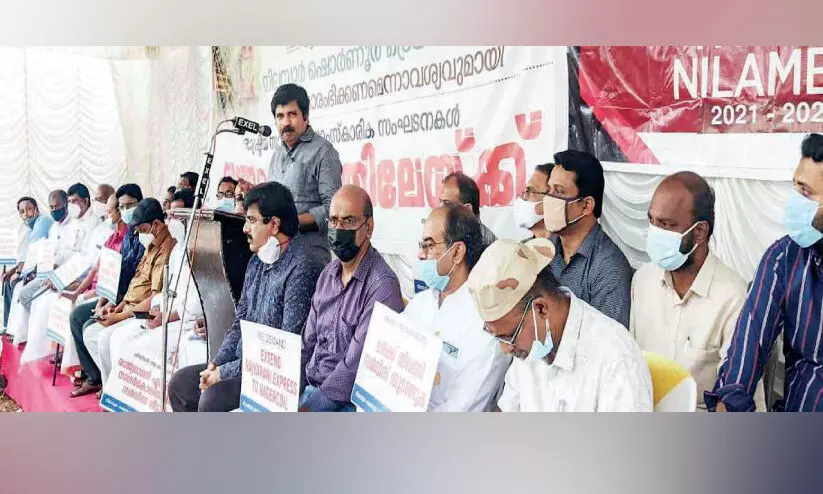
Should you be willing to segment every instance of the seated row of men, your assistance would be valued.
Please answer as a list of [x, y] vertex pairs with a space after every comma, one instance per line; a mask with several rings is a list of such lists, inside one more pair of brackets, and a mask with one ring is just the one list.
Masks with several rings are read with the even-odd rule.
[[[303, 239], [293, 196], [288, 188], [276, 182], [264, 183], [244, 193], [245, 229], [253, 252], [234, 322], [214, 359], [206, 363], [203, 351], [172, 376], [168, 395], [174, 411], [226, 411], [238, 408], [242, 375], [241, 319], [303, 335], [300, 411], [353, 411], [350, 397], [374, 302], [380, 302], [441, 336], [444, 346], [428, 409], [433, 410], [573, 411], [651, 411], [652, 383], [640, 349], [659, 353], [683, 364], [698, 384], [698, 407], [711, 410], [750, 411], [764, 408], [761, 378], [775, 340], [783, 330], [787, 368], [783, 410], [821, 410], [820, 324], [823, 311], [823, 213], [823, 136], [814, 133], [803, 140], [793, 193], [785, 207], [784, 222], [789, 234], [771, 246], [762, 259], [748, 296], [745, 282], [710, 252], [709, 243], [715, 224], [714, 193], [704, 179], [687, 171], [666, 177], [656, 189], [650, 205], [646, 251], [651, 261], [634, 274], [626, 259], [597, 222], [602, 210], [604, 182], [602, 166], [593, 156], [572, 150], [556, 154], [553, 164], [538, 166], [514, 209], [518, 224], [532, 231], [534, 238], [521, 242], [497, 239], [479, 221], [479, 193], [471, 178], [456, 173], [443, 180], [441, 207], [431, 212], [424, 225], [416, 278], [428, 287], [404, 306], [397, 277], [369, 242], [376, 226], [368, 193], [355, 186], [343, 186], [332, 197], [327, 219], [327, 238], [335, 259], [324, 265]], [[159, 201], [142, 199], [129, 222], [146, 250], [122, 301], [80, 333], [93, 362], [82, 362], [89, 379], [79, 389], [86, 392], [98, 385], [86, 366], [106, 368], [124, 348], [156, 336], [129, 318], [133, 311], [149, 308], [150, 298], [161, 290], [156, 277], [176, 248]]]

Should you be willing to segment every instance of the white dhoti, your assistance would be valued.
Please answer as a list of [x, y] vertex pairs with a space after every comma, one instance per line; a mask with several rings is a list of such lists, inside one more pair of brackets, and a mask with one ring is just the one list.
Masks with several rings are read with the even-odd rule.
[[[102, 382], [104, 385], [112, 369], [111, 352], [110, 341], [113, 334], [122, 328], [126, 328], [136, 322], [138, 323], [138, 331], [140, 321], [130, 318], [108, 327], [105, 327], [98, 323], [91, 324], [84, 330], [83, 335], [84, 343], [89, 353], [101, 372]], [[133, 334], [134, 330], [132, 327], [131, 331], [126, 330]]]
[[48, 321], [52, 305], [58, 297], [57, 292], [49, 290], [31, 302], [31, 310], [28, 323], [27, 340], [26, 346], [21, 356], [21, 363], [26, 363], [41, 359], [52, 353], [52, 341], [47, 337]]
[[14, 338], [15, 344], [23, 343], [27, 340], [28, 325], [30, 312], [26, 307], [19, 302], [19, 296], [23, 286], [22, 282], [15, 285], [12, 295], [8, 323], [7, 333]]

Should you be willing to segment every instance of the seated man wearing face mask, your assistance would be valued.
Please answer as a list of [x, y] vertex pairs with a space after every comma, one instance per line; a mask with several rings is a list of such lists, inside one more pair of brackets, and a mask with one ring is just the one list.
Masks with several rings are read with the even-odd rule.
[[778, 337], [782, 336], [784, 344], [785, 366], [784, 390], [781, 409], [788, 412], [823, 412], [823, 306], [823, 134], [810, 134], [802, 141], [800, 159], [793, 178], [794, 187], [785, 206], [783, 222], [788, 235], [776, 241], [765, 252], [756, 271], [752, 285], [739, 317], [727, 356], [722, 364], [714, 389], [703, 396], [709, 411], [747, 412], [755, 410], [757, 386]]
[[536, 166], [521, 196], [515, 199], [512, 205], [515, 222], [520, 227], [529, 230], [533, 235], [527, 241], [536, 238], [548, 238], [550, 233], [546, 231], [543, 215], [543, 198], [549, 194], [549, 188], [548, 184], [552, 169], [552, 164], [541, 164]]
[[135, 311], [149, 311], [152, 296], [161, 293], [163, 286], [164, 268], [176, 243], [164, 221], [165, 217], [161, 204], [155, 198], [145, 198], [137, 205], [128, 226], [138, 231], [140, 241], [146, 249], [123, 300], [114, 308], [105, 310], [99, 320], [85, 328], [83, 335], [84, 345], [99, 371], [104, 385], [113, 366], [110, 360], [110, 340], [113, 333], [124, 326], [124, 322], [132, 318]]
[[476, 309], [465, 282], [484, 249], [483, 237], [479, 222], [470, 210], [457, 205], [433, 210], [425, 223], [420, 247], [418, 276], [430, 289], [417, 294], [402, 312], [422, 328], [426, 328], [437, 333], [444, 342], [428, 408], [429, 411], [491, 411], [511, 359], [503, 353], [494, 338], [482, 331], [483, 322]]
[[499, 240], [488, 247], [468, 277], [468, 287], [488, 331], [498, 340], [503, 351], [517, 356], [506, 373], [504, 388], [497, 405], [501, 411], [652, 411], [652, 386], [648, 368], [640, 350], [624, 327], [602, 314], [558, 284], [551, 271], [550, 263], [554, 253], [554, 245], [546, 239], [537, 239], [524, 244], [509, 240]]
[[249, 261], [241, 297], [237, 306], [235, 320], [213, 361], [208, 364], [194, 365], [183, 368], [174, 374], [169, 383], [169, 399], [173, 410], [177, 412], [209, 412], [230, 411], [239, 407], [242, 370], [242, 345], [240, 321], [245, 320], [299, 334], [305, 325], [318, 277], [324, 267], [313, 257], [311, 244], [298, 231], [298, 214], [292, 194], [284, 185], [276, 182], [268, 182], [252, 188], [245, 197], [247, 213], [244, 231], [248, 236], [250, 248], [255, 254]]
[[100, 371], [85, 346], [83, 335], [85, 328], [94, 323], [93, 315], [99, 316], [115, 307], [125, 294], [134, 275], [138, 264], [144, 253], [145, 249], [138, 239], [138, 234], [127, 225], [132, 218], [136, 206], [143, 198], [141, 188], [135, 184], [125, 184], [118, 188], [114, 197], [110, 197], [108, 214], [113, 226], [113, 232], [104, 246], [121, 254], [121, 266], [117, 300], [107, 300], [101, 297], [95, 300], [88, 296], [86, 298], [87, 302], [79, 303], [80, 289], [89, 282], [89, 294], [96, 289], [97, 275], [100, 264], [96, 265], [82, 285], [75, 292], [64, 292], [62, 296], [77, 301], [69, 319], [72, 336], [79, 362], [82, 368], [82, 375], [76, 383], [78, 387], [70, 395], [76, 397], [100, 391], [102, 380]]
[[235, 194], [235, 190], [238, 182], [229, 176], [224, 176], [218, 184], [218, 190], [216, 194], [216, 202], [214, 209], [226, 212], [234, 212], [236, 207]]
[[[639, 269], [633, 279], [630, 330], [641, 349], [659, 354], [682, 364], [696, 381], [698, 390], [697, 403], [698, 410], [705, 410], [703, 392], [713, 388], [721, 361], [725, 356], [747, 292], [746, 283], [710, 251], [709, 242], [714, 226], [714, 193], [706, 181], [694, 172], [679, 172], [664, 179], [656, 189], [648, 211], [650, 225], [645, 249], [652, 262]], [[761, 409], [766, 410], [762, 388], [759, 397]]]
[[545, 227], [548, 232], [556, 234], [552, 239], [557, 254], [551, 263], [552, 273], [561, 285], [569, 288], [576, 296], [602, 313], [614, 319], [625, 327], [629, 325], [631, 299], [630, 292], [632, 269], [626, 257], [603, 230], [598, 221], [602, 211], [604, 188], [604, 177], [601, 163], [593, 156], [584, 152], [569, 150], [554, 154], [555, 163], [552, 168], [548, 184], [550, 191], [543, 199]]
[[360, 187], [348, 185], [339, 189], [332, 198], [328, 222], [328, 240], [337, 258], [326, 266], [318, 281], [309, 316], [303, 335], [301, 366], [305, 376], [301, 383], [302, 390], [299, 410], [305, 412], [350, 412], [355, 410], [350, 397], [375, 302], [380, 302], [398, 313], [404, 309], [398, 279], [377, 250], [371, 246], [370, 239], [374, 230], [373, 207], [367, 192]]
[[27, 231], [19, 252], [18, 264], [6, 271], [3, 275], [4, 310], [3, 333], [8, 326], [9, 313], [12, 306], [12, 296], [18, 283], [21, 283], [21, 275], [27, 255], [29, 245], [39, 240], [46, 238], [53, 223], [52, 219], [48, 216], [41, 214], [36, 200], [30, 197], [21, 197], [17, 203], [17, 209], [21, 219], [26, 226]]
[[[83, 253], [88, 235], [99, 221], [90, 211], [90, 203], [88, 189], [80, 183], [70, 187], [71, 195], [61, 190], [53, 191], [48, 198], [54, 224], [50, 227], [48, 239], [54, 243], [55, 253], [55, 268], [61, 266], [74, 255]], [[20, 287], [10, 312], [9, 321], [9, 331], [18, 343], [29, 340], [30, 316], [34, 297], [45, 287], [50, 286], [50, 282], [44, 278], [37, 278]], [[38, 334], [23, 352], [26, 359], [39, 358], [49, 353], [49, 343], [44, 334]]]

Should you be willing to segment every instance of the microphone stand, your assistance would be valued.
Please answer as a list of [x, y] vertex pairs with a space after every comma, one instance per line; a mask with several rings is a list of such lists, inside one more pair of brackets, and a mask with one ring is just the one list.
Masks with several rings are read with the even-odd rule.
[[[202, 210], [206, 192], [208, 188], [216, 143], [216, 138], [219, 134], [230, 133], [242, 135], [246, 132], [242, 129], [220, 129], [220, 125], [234, 121], [230, 119], [221, 122], [217, 125], [217, 129], [212, 138], [210, 148], [206, 155], [203, 171], [199, 178], [196, 190], [197, 190], [185, 229], [185, 237], [183, 242], [184, 250], [181, 262], [176, 274], [170, 279], [169, 267], [167, 263], [164, 272], [164, 291], [161, 310], [163, 339], [162, 348], [163, 367], [162, 380], [162, 412], [166, 411], [167, 396], [168, 330], [168, 324], [172, 306], [177, 294], [184, 263], [188, 263], [189, 259], [188, 247], [192, 232], [199, 224], [203, 214], [197, 214]], [[207, 356], [209, 351], [209, 345], [207, 336]], [[181, 318], [181, 333], [182, 331], [182, 316]], [[188, 291], [188, 282], [185, 290]]]

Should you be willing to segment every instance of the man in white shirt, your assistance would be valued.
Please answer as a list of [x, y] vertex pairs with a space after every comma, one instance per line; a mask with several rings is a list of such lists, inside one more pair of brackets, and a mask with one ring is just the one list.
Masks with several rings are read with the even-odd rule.
[[[708, 245], [714, 226], [714, 193], [706, 181], [694, 172], [680, 172], [665, 178], [656, 189], [648, 211], [650, 225], [645, 249], [652, 261], [639, 269], [632, 281], [630, 331], [641, 348], [676, 361], [685, 367], [697, 383], [697, 409], [705, 412], [704, 391], [711, 391], [717, 378], [717, 371], [727, 352], [739, 314], [747, 295], [746, 283], [711, 252]], [[757, 409], [766, 410], [762, 384], [756, 394]]]
[[484, 247], [482, 230], [478, 220], [471, 210], [458, 206], [434, 209], [425, 222], [420, 246], [417, 278], [430, 288], [417, 294], [406, 307], [403, 313], [423, 328], [433, 331], [444, 341], [428, 409], [430, 411], [491, 411], [511, 359], [503, 354], [495, 339], [483, 331], [483, 323], [465, 284], [471, 270], [480, 257]]
[[497, 405], [501, 411], [653, 411], [652, 386], [648, 368], [638, 347], [623, 326], [594, 309], [557, 283], [549, 266], [555, 252], [551, 240], [537, 238], [525, 244], [506, 239], [495, 242], [485, 251], [469, 276], [467, 285], [485, 323], [485, 329], [498, 339], [503, 351], [516, 356], [506, 375], [503, 393]]
[[[56, 233], [58, 240], [55, 249], [55, 266], [59, 267], [76, 254], [81, 254], [89, 266], [96, 263], [103, 244], [111, 232], [100, 229], [101, 219], [91, 206], [91, 199], [89, 191], [85, 185], [78, 183], [68, 188], [67, 201], [67, 215], [70, 219], [66, 225], [67, 236], [62, 231]], [[29, 307], [30, 313], [28, 322], [27, 345], [21, 357], [21, 362], [28, 362], [42, 358], [50, 354], [50, 342], [46, 335], [49, 315], [53, 303], [58, 298], [58, 293], [50, 280], [44, 280], [43, 286], [48, 287], [49, 291], [32, 300]], [[58, 228], [61, 223], [57, 223], [52, 228]], [[21, 292], [21, 302], [26, 301]], [[72, 287], [80, 283], [73, 283]]]

